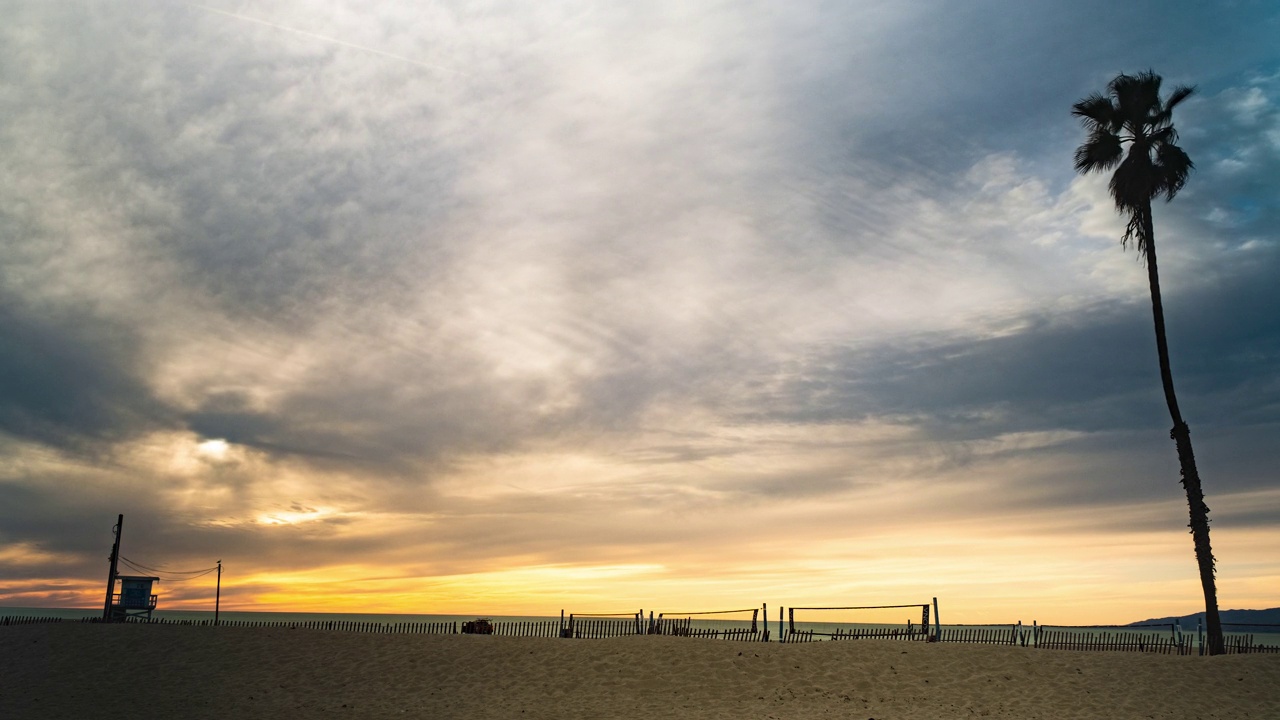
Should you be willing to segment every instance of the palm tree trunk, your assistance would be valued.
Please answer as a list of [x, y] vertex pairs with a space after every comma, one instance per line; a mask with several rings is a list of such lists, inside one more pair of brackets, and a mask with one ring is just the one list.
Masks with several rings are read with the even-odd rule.
[[1175, 442], [1180, 465], [1181, 478], [1188, 500], [1191, 530], [1206, 607], [1206, 618], [1208, 649], [1210, 655], [1223, 654], [1225, 650], [1216, 594], [1215, 563], [1211, 548], [1208, 515], [1209, 509], [1204, 501], [1202, 486], [1194, 458], [1189, 427], [1184, 421], [1179, 410], [1171, 372], [1159, 282], [1151, 209], [1149, 201], [1140, 209], [1142, 228], [1145, 238], [1145, 251], [1151, 295], [1161, 379], [1166, 400], [1173, 424], [1170, 435]]

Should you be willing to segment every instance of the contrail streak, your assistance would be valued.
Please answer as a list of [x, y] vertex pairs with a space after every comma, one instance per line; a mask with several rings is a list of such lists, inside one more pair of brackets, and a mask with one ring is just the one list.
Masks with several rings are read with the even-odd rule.
[[281, 25], [264, 20], [194, 3], [188, 3], [191, 7], [233, 18], [304, 36], [310, 38], [335, 44], [430, 69], [465, 75], [465, 72], [450, 68], [432, 64], [393, 54], [330, 37], [317, 34], [299, 29]]

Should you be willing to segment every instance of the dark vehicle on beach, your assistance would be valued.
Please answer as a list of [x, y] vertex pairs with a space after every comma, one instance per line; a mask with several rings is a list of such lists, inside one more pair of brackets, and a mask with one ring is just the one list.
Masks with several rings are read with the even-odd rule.
[[478, 618], [477, 620], [464, 622], [462, 628], [462, 633], [467, 634], [493, 634], [493, 627], [489, 618]]

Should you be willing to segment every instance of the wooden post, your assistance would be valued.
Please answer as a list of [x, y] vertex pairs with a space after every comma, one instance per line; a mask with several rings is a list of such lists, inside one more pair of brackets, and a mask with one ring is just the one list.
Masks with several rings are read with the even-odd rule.
[[120, 542], [121, 538], [123, 521], [123, 514], [119, 514], [117, 525], [113, 529], [115, 536], [112, 551], [109, 558], [110, 565], [105, 597], [104, 608], [102, 619], [104, 622], [110, 620], [110, 616], [118, 563]]
[[938, 602], [936, 597], [933, 597], [933, 603], [934, 617], [935, 627], [938, 635], [942, 634], [941, 633], [940, 616], [938, 610]]
[[215, 626], [219, 625], [220, 597], [220, 583], [222, 572], [222, 564], [220, 558], [217, 562], [217, 582], [215, 600], [215, 619], [214, 624]]

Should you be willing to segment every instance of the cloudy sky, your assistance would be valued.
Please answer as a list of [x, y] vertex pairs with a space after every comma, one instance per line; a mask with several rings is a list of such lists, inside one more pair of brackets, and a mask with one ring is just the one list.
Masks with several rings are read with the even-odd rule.
[[[123, 555], [174, 572], [225, 564], [223, 608], [505, 614], [926, 602], [937, 595], [946, 621], [1118, 622], [1203, 609], [1167, 413], [1160, 390], [1144, 266], [1118, 242], [1123, 230], [1100, 177], [1077, 178], [1070, 163], [1083, 134], [1069, 107], [1119, 73], [1155, 69], [1172, 85], [1198, 85], [1175, 119], [1196, 170], [1184, 192], [1155, 213], [1173, 368], [1206, 486], [1223, 608], [1280, 606], [1280, 108], [1280, 12], [1272, 2], [818, 0], [637, 3], [377, 0], [0, 0], [0, 568], [0, 606], [97, 606], [117, 513], [125, 514]], [[163, 607], [209, 608], [211, 577], [159, 586]]]

